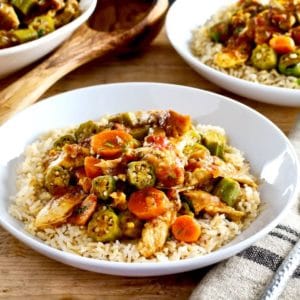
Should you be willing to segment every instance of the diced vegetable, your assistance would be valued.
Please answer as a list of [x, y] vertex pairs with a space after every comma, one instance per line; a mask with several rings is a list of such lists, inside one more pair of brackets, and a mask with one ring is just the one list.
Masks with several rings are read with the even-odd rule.
[[91, 121], [87, 121], [87, 122], [80, 124], [80, 126], [76, 129], [75, 134], [75, 136], [78, 142], [81, 142], [90, 137], [94, 135], [99, 132], [99, 127], [95, 122]]
[[113, 210], [109, 209], [104, 210], [100, 209], [93, 215], [92, 220], [88, 223], [88, 227], [87, 231], [88, 235], [96, 241], [101, 242], [111, 242], [121, 237], [121, 231], [119, 223], [119, 218]]
[[11, 2], [13, 5], [14, 6], [22, 12], [25, 16], [29, 14], [29, 13], [37, 3], [37, 1], [35, 0], [11, 0]]
[[12, 31], [12, 33], [11, 34], [17, 39], [19, 43], [24, 43], [29, 41], [34, 40], [38, 38], [38, 32], [33, 29], [27, 28], [29, 29], [19, 29]]
[[187, 145], [184, 149], [183, 151], [185, 155], [186, 155], [190, 158], [204, 158], [211, 153], [209, 151], [204, 145], [198, 144], [200, 143], [196, 143], [192, 145]]
[[171, 228], [172, 230], [173, 235], [177, 240], [189, 243], [196, 242], [199, 238], [201, 234], [201, 228], [199, 224], [192, 216], [187, 215], [184, 215], [177, 217]]
[[109, 118], [109, 121], [116, 122], [118, 122], [126, 125], [131, 127], [135, 126], [138, 122], [137, 118], [135, 113], [131, 112], [126, 112], [124, 113], [116, 114]]
[[87, 176], [90, 178], [94, 178], [102, 174], [102, 171], [100, 167], [96, 165], [100, 162], [100, 160], [92, 156], [86, 156], [84, 160], [84, 167], [86, 175]]
[[153, 187], [149, 187], [144, 189], [137, 191], [131, 194], [128, 203], [128, 209], [136, 216], [140, 219], [148, 220], [159, 216], [166, 212], [169, 206], [169, 201], [165, 193]]
[[226, 136], [225, 136], [219, 132], [211, 130], [207, 130], [203, 135], [203, 142], [204, 144], [209, 150], [212, 155], [215, 155], [223, 159], [224, 153], [226, 142]]
[[113, 176], [107, 175], [103, 175], [105, 176], [99, 176], [93, 179], [92, 184], [92, 191], [99, 199], [103, 200], [107, 200], [112, 192], [114, 192], [116, 188], [116, 182]]
[[55, 22], [53, 18], [49, 15], [42, 15], [34, 18], [32, 22], [30, 23], [28, 27], [31, 29], [33, 29], [37, 32], [39, 37], [54, 31], [55, 29]]
[[51, 166], [47, 169], [45, 177], [45, 185], [48, 190], [51, 194], [55, 194], [60, 193], [60, 192], [65, 190], [68, 186], [70, 181], [70, 174], [67, 170], [60, 166]]
[[145, 136], [147, 136], [149, 131], [149, 127], [151, 126], [142, 126], [144, 127], [140, 127], [132, 128], [129, 133], [133, 136], [133, 138], [137, 139], [138, 140], [143, 140]]
[[294, 51], [295, 47], [295, 43], [293, 39], [291, 37], [283, 35], [276, 35], [271, 39], [269, 43], [271, 48], [275, 50], [276, 53], [281, 54], [286, 54], [291, 52]]
[[120, 226], [122, 234], [127, 237], [135, 239], [140, 237], [143, 227], [143, 222], [128, 211], [124, 211], [126, 212], [122, 212], [119, 216], [120, 222]]
[[262, 70], [269, 70], [276, 67], [277, 63], [277, 55], [275, 51], [270, 47], [266, 44], [261, 44], [263, 45], [258, 45], [253, 51], [251, 57], [251, 62], [253, 65], [255, 67]]
[[91, 141], [91, 145], [94, 152], [105, 158], [111, 159], [120, 156], [125, 149], [129, 146], [133, 145], [134, 140], [132, 136], [124, 131], [118, 130], [106, 130], [92, 136]]
[[240, 186], [238, 182], [230, 178], [222, 178], [222, 179], [217, 185], [213, 191], [213, 193], [217, 196], [224, 202], [228, 205], [230, 206], [234, 206], [240, 194]]
[[300, 50], [287, 54], [283, 55], [280, 58], [278, 67], [280, 72], [280, 73], [290, 76], [300, 77]]
[[153, 186], [155, 183], [156, 178], [155, 176], [153, 167], [147, 162], [145, 161], [134, 161], [128, 164], [128, 166], [127, 175], [129, 183], [139, 189], [144, 189], [142, 188]]
[[69, 217], [68, 222], [75, 225], [82, 226], [86, 224], [96, 209], [97, 203], [97, 198], [94, 194], [90, 194], [88, 197], [86, 197], [74, 211], [70, 218]]
[[66, 144], [72, 144], [76, 143], [76, 141], [74, 137], [72, 135], [68, 134], [63, 136], [62, 136], [55, 141], [54, 143], [54, 147], [60, 149]]

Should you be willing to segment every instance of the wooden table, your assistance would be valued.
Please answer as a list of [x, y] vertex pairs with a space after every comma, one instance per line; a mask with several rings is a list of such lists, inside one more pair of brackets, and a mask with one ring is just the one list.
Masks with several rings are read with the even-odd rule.
[[[161, 277], [131, 278], [103, 275], [80, 270], [70, 267], [49, 259], [33, 251], [19, 242], [0, 227], [0, 297], [7, 299], [19, 297], [30, 299], [159, 299], [187, 299], [193, 289], [207, 271], [209, 269], [204, 269], [186, 273]], [[43, 96], [47, 97], [62, 92], [81, 87], [106, 83], [136, 81], [164, 82], [191, 86], [216, 92], [233, 98], [252, 107], [269, 118], [288, 135], [295, 122], [296, 117], [300, 109], [274, 106], [247, 100], [239, 96], [227, 92], [202, 78], [183, 62], [170, 45], [163, 30], [150, 47], [144, 52], [125, 57], [112, 57], [94, 61], [73, 72], [61, 80]], [[1, 89], [21, 75], [19, 73], [0, 82]]]

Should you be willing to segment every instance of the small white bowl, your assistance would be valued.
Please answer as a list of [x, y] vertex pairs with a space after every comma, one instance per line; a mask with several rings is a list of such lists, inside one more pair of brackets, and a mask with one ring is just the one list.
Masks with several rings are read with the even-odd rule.
[[[246, 106], [222, 96], [194, 88], [166, 84], [148, 83], [124, 83], [97, 86], [76, 90], [55, 96], [31, 106], [8, 121], [0, 129], [0, 139], [4, 145], [0, 147], [0, 225], [25, 244], [37, 251], [55, 260], [83, 269], [103, 273], [126, 276], [143, 276], [164, 275], [192, 270], [213, 264], [229, 257], [241, 251], [262, 237], [275, 227], [296, 197], [300, 178], [298, 162], [296, 155], [288, 139], [273, 123], [260, 114]], [[75, 125], [90, 119], [99, 119], [103, 115], [127, 111], [148, 110], [151, 109], [172, 109], [184, 114], [190, 114], [196, 123], [217, 125], [223, 127], [228, 134], [230, 143], [245, 153], [245, 157], [250, 161], [252, 171], [261, 181], [260, 191], [263, 204], [263, 209], [261, 213], [248, 228], [227, 245], [207, 255], [178, 261], [133, 263], [112, 262], [83, 257], [52, 248], [36, 237], [34, 237], [24, 230], [23, 224], [15, 219], [8, 213], [9, 197], [15, 194], [16, 167], [26, 146], [34, 141], [41, 134], [53, 129]]]
[[63, 42], [81, 25], [90, 17], [94, 10], [96, 6], [97, 0], [81, 0], [80, 3], [81, 15], [69, 23], [56, 30], [55, 31], [36, 40], [15, 46], [3, 49], [0, 50], [0, 79], [12, 73], [17, 71], [39, 59], [47, 54], [57, 47]]
[[210, 18], [222, 8], [237, 2], [237, 0], [210, 0], [209, 2], [197, 0], [178, 0], [170, 7], [166, 20], [166, 29], [168, 37], [171, 43], [180, 56], [197, 72], [212, 82], [230, 91], [245, 97], [262, 102], [278, 105], [289, 106], [300, 106], [300, 90], [276, 87], [265, 85], [248, 81], [231, 76], [216, 70], [204, 64], [195, 56], [191, 52], [189, 44], [192, 38], [192, 31], [198, 27], [205, 24]]

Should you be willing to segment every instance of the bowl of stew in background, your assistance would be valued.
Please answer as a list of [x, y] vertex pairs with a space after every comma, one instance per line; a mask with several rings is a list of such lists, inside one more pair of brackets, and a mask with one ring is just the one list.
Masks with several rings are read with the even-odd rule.
[[[240, 72], [238, 67], [225, 72], [219, 68], [215, 68], [209, 64], [203, 62], [203, 59], [193, 53], [192, 47], [195, 31], [204, 26], [209, 27], [214, 21], [221, 21], [225, 13], [221, 14], [219, 20], [215, 16], [231, 5], [238, 3], [238, 0], [212, 0], [208, 6], [204, 2], [195, 0], [177, 0], [171, 7], [168, 13], [166, 21], [166, 28], [168, 37], [173, 47], [184, 60], [197, 72], [212, 82], [230, 91], [242, 96], [258, 101], [277, 105], [290, 106], [300, 106], [300, 91], [299, 78], [295, 77], [295, 81], [299, 86], [293, 88], [283, 80], [279, 79], [276, 84], [269, 82], [263, 83], [255, 78], [252, 82], [247, 79], [236, 76], [236, 72]], [[271, 70], [257, 70], [251, 66], [251, 62], [250, 57], [245, 63], [250, 73], [249, 76], [256, 78], [258, 71], [263, 71], [268, 79], [269, 73], [273, 76], [273, 73], [277, 75], [279, 71], [276, 67]], [[203, 49], [204, 55], [210, 55], [206, 45], [204, 44]], [[286, 36], [290, 36], [289, 31], [282, 31], [275, 34], [281, 34]], [[296, 44], [295, 50], [299, 51], [300, 46]], [[298, 19], [294, 26], [300, 26]], [[261, 3], [267, 3], [270, 1], [258, 1]], [[221, 52], [223, 44], [219, 44]], [[269, 41], [263, 44], [269, 45]], [[278, 55], [279, 60], [282, 55]], [[300, 64], [298, 63], [297, 68], [299, 68]]]
[[[83, 0], [79, 1], [73, 0], [66, 1], [64, 7], [60, 8], [58, 13], [52, 13], [55, 4], [59, 5], [59, 1], [52, 1], [51, 8], [46, 7], [41, 9], [44, 13], [34, 12], [40, 8], [34, 7], [30, 10], [22, 1], [12, 1], [5, 3], [0, 3], [0, 39], [0, 79], [36, 61], [56, 48], [70, 36], [74, 31], [88, 19], [93, 12], [96, 6], [96, 0]], [[27, 14], [30, 19], [28, 27], [21, 22], [26, 19]], [[79, 8], [76, 7], [79, 2]], [[22, 24], [18, 25], [19, 22]]]

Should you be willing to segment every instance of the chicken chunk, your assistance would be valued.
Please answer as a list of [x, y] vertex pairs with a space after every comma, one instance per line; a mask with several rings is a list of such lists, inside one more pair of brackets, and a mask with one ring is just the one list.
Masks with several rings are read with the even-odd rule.
[[149, 257], [158, 251], [162, 249], [167, 239], [169, 233], [169, 229], [172, 224], [175, 221], [176, 215], [175, 209], [171, 209], [163, 215], [152, 220], [146, 223], [142, 232], [142, 236], [140, 241], [138, 244], [138, 249], [141, 254], [145, 257]]
[[89, 149], [76, 144], [67, 144], [63, 147], [62, 151], [57, 159], [50, 164], [53, 165], [59, 165], [65, 168], [76, 168], [80, 167], [84, 165], [84, 158], [90, 154]]
[[10, 5], [9, 4], [0, 2], [0, 30], [9, 30], [18, 28], [18, 27], [20, 23], [17, 15], [13, 7]]
[[210, 194], [204, 191], [200, 190], [194, 190], [192, 191], [187, 191], [182, 194], [191, 202], [191, 203], [194, 209], [196, 215], [197, 215], [202, 211], [204, 211], [210, 214], [214, 215], [218, 213], [223, 213], [228, 216], [228, 217], [234, 221], [240, 221], [240, 219], [246, 214], [231, 207], [226, 205], [220, 201], [219, 197]]
[[38, 228], [43, 228], [55, 226], [59, 225], [65, 222], [72, 213], [74, 208], [82, 201], [85, 196], [84, 194], [76, 191], [70, 192], [58, 198], [50, 200], [40, 211], [37, 216], [35, 222], [35, 226]]

